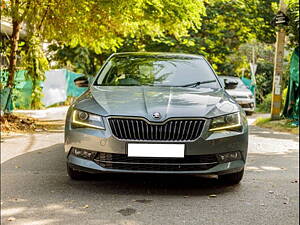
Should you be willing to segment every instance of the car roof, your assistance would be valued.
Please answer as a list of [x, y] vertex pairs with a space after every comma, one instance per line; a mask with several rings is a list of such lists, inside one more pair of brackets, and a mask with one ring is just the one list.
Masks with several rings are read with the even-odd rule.
[[131, 57], [129, 56], [138, 57], [153, 57], [166, 58], [170, 58], [187, 59], [203, 59], [203, 57], [199, 55], [190, 54], [180, 53], [161, 52], [122, 52], [120, 53], [115, 53], [111, 56], [114, 57]]

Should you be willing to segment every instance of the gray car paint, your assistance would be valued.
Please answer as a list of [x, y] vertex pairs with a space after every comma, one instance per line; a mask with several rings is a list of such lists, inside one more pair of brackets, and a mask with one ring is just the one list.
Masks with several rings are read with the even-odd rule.
[[[236, 169], [240, 170], [244, 165], [246, 160], [248, 144], [248, 127], [246, 118], [240, 107], [226, 92], [223, 88], [215, 89], [203, 87], [195, 88], [171, 87], [139, 86], [122, 87], [96, 86], [92, 86], [70, 106], [67, 114], [65, 128], [65, 153], [68, 158], [68, 162], [91, 170], [108, 171], [93, 162], [86, 163], [87, 160], [81, 160], [73, 156], [69, 156], [69, 152], [72, 147], [82, 148], [88, 150], [112, 153], [127, 154], [127, 142], [116, 139], [112, 134], [107, 119], [111, 116], [141, 117], [151, 121], [164, 121], [170, 118], [202, 118], [206, 120], [201, 136], [195, 141], [185, 143], [185, 155], [195, 155], [210, 154], [234, 151], [241, 151], [243, 158], [242, 163], [227, 163], [224, 165], [208, 171], [197, 171], [200, 173], [225, 173]], [[208, 132], [211, 118], [241, 111], [243, 128], [242, 132], [227, 131], [221, 132]], [[105, 130], [100, 130], [89, 128], [71, 128], [71, 115], [74, 109], [77, 109], [103, 116]], [[153, 112], [159, 112], [162, 116], [160, 120], [157, 120], [152, 117]]]
[[[200, 88], [162, 87], [118, 87], [96, 86], [90, 88], [90, 92], [78, 100], [75, 107], [79, 109], [104, 116], [112, 115], [127, 116], [134, 116], [143, 117], [151, 121], [158, 121], [153, 119], [152, 114], [155, 112], [159, 112], [162, 116], [160, 120], [162, 121], [168, 118], [175, 117], [203, 117], [210, 118], [231, 113], [240, 111], [240, 108], [223, 89]], [[100, 107], [93, 107], [95, 103]]]

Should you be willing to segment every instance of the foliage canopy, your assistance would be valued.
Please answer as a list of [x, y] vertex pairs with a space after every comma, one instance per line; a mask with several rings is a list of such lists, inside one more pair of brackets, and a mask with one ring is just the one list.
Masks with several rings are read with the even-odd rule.
[[[22, 64], [29, 72], [29, 76], [33, 79], [43, 79], [43, 73], [47, 68], [47, 64], [41, 48], [41, 42], [50, 42], [48, 60], [57, 61], [59, 66], [66, 66], [76, 72], [94, 75], [107, 57], [113, 52], [132, 51], [152, 51], [183, 52], [204, 55], [212, 64], [219, 75], [234, 75], [241, 74], [242, 69], [247, 68], [251, 57], [251, 51], [255, 48], [259, 66], [257, 73], [261, 75], [258, 80], [265, 91], [270, 89], [273, 66], [273, 47], [268, 47], [275, 43], [276, 29], [271, 22], [278, 10], [278, 0], [138, 0], [16, 0], [5, 0], [1, 2], [3, 15], [11, 18], [14, 30], [22, 27], [27, 31], [26, 46], [19, 46], [17, 38], [12, 37], [11, 45], [5, 49], [10, 56], [10, 71], [13, 77], [16, 64], [13, 60], [18, 52], [24, 55]], [[286, 0], [288, 4], [288, 14], [290, 21], [287, 30], [291, 47], [299, 46], [299, 0]], [[40, 89], [36, 88], [37, 99], [39, 97]], [[268, 57], [263, 56], [267, 51]]]

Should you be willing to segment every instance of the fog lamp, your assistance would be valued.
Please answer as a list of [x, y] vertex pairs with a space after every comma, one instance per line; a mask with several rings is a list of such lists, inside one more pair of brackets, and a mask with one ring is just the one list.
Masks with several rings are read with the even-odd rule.
[[92, 151], [86, 150], [84, 149], [74, 148], [71, 150], [71, 154], [75, 155], [75, 156], [91, 160], [93, 160], [97, 153]]
[[221, 163], [224, 163], [233, 161], [241, 159], [242, 157], [241, 158], [241, 153], [238, 151], [234, 151], [236, 152], [221, 153], [217, 154], [218, 161]]

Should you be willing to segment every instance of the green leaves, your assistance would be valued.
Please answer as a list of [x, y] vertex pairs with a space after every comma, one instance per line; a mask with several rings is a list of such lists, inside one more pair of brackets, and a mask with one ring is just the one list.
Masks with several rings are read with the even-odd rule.
[[74, 47], [78, 45], [87, 47], [94, 50], [98, 53], [111, 49], [115, 51], [120, 47], [124, 39], [128, 37], [142, 38], [143, 36], [158, 37], [162, 37], [166, 35], [171, 35], [177, 38], [187, 35], [189, 29], [195, 29], [200, 27], [201, 23], [201, 16], [206, 11], [202, 0], [191, 1], [187, 0], [131, 0], [127, 1], [123, 0], [96, 0], [92, 1], [82, 0], [37, 0], [33, 1], [29, 0], [19, 0], [19, 5], [14, 1], [8, 2], [5, 7], [6, 15], [11, 17], [21, 22], [25, 22], [27, 31], [30, 35], [36, 29], [41, 39], [50, 41], [54, 40]]
[[297, 0], [289, 0], [288, 3], [288, 8], [287, 15], [289, 19], [289, 23], [286, 29], [289, 36], [290, 42], [290, 47], [294, 47], [299, 46], [299, 26], [300, 28], [299, 21], [299, 1]]
[[[119, 0], [106, 1], [102, 0], [89, 1], [83, 0], [75, 0], [77, 1], [66, 0], [61, 4], [57, 4], [54, 8], [50, 8], [43, 26], [43, 36], [48, 40], [58, 40], [63, 43], [74, 47], [78, 45], [87, 47], [94, 50], [97, 54], [109, 49], [115, 51], [120, 47], [124, 39], [130, 37], [141, 38], [145, 36], [156, 37], [162, 37], [169, 34], [179, 38], [187, 34], [189, 29], [194, 29], [201, 26], [201, 15], [205, 10], [202, 0], [193, 1], [183, 0], [174, 0], [170, 1], [158, 0], [131, 0], [127, 1]], [[59, 0], [52, 0], [57, 2]]]

